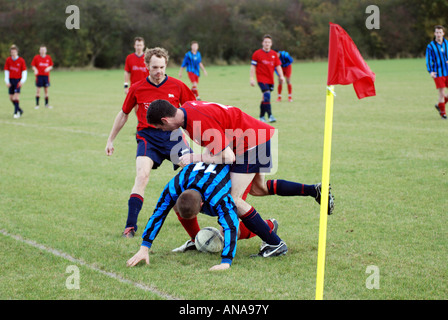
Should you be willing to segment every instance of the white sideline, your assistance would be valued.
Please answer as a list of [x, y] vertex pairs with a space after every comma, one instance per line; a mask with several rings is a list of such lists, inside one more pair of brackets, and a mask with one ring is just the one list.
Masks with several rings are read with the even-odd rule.
[[150, 292], [168, 300], [180, 300], [177, 298], [161, 291], [156, 288], [140, 283], [136, 282], [126, 279], [119, 275], [113, 272], [104, 271], [99, 268], [89, 264], [82, 260], [76, 258], [68, 254], [52, 248], [45, 246], [34, 241], [25, 239], [18, 235], [14, 235], [9, 233], [4, 229], [0, 229], [0, 234], [9, 237], [18, 241], [29, 245], [35, 248], [45, 251], [54, 255], [65, 259], [71, 262], [76, 263], [95, 271], [100, 273], [110, 278], [117, 280], [122, 283], [128, 284], [145, 291]]

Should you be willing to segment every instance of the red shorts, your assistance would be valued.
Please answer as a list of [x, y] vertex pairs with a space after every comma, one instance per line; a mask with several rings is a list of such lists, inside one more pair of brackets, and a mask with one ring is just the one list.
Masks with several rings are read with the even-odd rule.
[[434, 79], [435, 84], [437, 89], [444, 88], [448, 87], [448, 77], [446, 76], [442, 76]]
[[188, 72], [188, 76], [191, 82], [194, 83], [194, 82], [198, 83], [199, 81], [199, 76], [198, 76], [192, 72]]
[[285, 78], [287, 78], [291, 77], [292, 69], [292, 65], [290, 65], [284, 68], [282, 68], [283, 74]]

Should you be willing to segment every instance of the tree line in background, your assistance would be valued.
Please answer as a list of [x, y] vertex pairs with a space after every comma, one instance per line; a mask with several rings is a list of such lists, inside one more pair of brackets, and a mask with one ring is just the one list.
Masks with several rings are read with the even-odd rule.
[[[385, 0], [381, 1], [361, 0], [177, 0], [0, 0], [0, 57], [4, 62], [9, 53], [9, 47], [14, 43], [20, 48], [20, 53], [28, 62], [37, 53], [40, 45], [45, 44], [57, 67], [87, 67], [111, 68], [123, 65], [126, 55], [133, 51], [133, 37], [138, 36], [145, 37], [147, 47], [160, 46], [169, 50], [171, 62], [180, 63], [192, 40], [198, 41], [201, 53], [208, 63], [248, 63], [254, 50], [260, 48], [262, 36], [267, 33], [272, 35], [274, 41], [273, 50], [287, 50], [296, 60], [327, 59], [329, 22], [340, 24], [351, 36], [364, 56], [375, 59], [423, 56], [428, 42], [433, 38], [433, 25], [445, 24], [448, 17], [448, 2], [444, 0]], [[68, 5], [77, 5], [80, 12], [80, 29], [66, 29], [66, 20], [69, 15], [66, 11]], [[366, 20], [369, 16], [365, 9], [370, 5], [376, 5], [379, 9], [379, 29], [368, 30]]]

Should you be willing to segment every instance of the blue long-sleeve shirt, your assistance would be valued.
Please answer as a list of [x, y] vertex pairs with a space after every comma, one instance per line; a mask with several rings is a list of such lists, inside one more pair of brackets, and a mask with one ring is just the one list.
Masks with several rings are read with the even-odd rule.
[[444, 76], [448, 76], [448, 41], [444, 38], [442, 44], [440, 44], [434, 40], [428, 44], [426, 51], [426, 63], [428, 73], [436, 72], [438, 77]]
[[181, 67], [186, 67], [187, 71], [187, 72], [191, 72], [195, 74], [199, 77], [200, 75], [200, 64], [202, 60], [201, 54], [198, 50], [195, 55], [194, 53], [190, 51], [185, 54]]

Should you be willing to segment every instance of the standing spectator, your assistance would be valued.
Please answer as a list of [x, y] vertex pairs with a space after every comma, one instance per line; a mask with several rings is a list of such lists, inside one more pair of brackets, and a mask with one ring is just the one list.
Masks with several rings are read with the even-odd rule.
[[439, 94], [438, 103], [435, 107], [443, 119], [447, 119], [445, 105], [448, 100], [448, 94], [445, 94], [445, 90], [448, 86], [448, 41], [444, 37], [444, 27], [440, 25], [435, 26], [434, 39], [431, 43], [428, 44], [426, 51], [426, 63], [427, 69], [434, 81]]
[[53, 62], [51, 56], [47, 54], [47, 49], [45, 45], [41, 45], [39, 49], [39, 55], [36, 55], [33, 59], [31, 65], [33, 69], [34, 73], [36, 77], [36, 89], [37, 87], [36, 96], [36, 104], [35, 109], [39, 109], [40, 91], [42, 87], [44, 88], [45, 98], [45, 108], [53, 108], [49, 104], [49, 100], [48, 87], [50, 86], [49, 75], [50, 72], [53, 68]]
[[276, 120], [272, 114], [271, 105], [271, 92], [274, 88], [274, 69], [279, 73], [279, 82], [283, 84], [284, 78], [280, 60], [278, 57], [277, 52], [271, 49], [272, 45], [272, 37], [269, 35], [264, 35], [262, 43], [262, 48], [257, 50], [253, 53], [250, 71], [250, 85], [255, 87], [255, 81], [254, 77], [256, 76], [258, 84], [263, 94], [260, 106], [260, 120], [266, 123], [265, 116], [266, 112], [269, 118], [269, 122], [275, 122]]
[[22, 57], [19, 57], [18, 53], [19, 51], [17, 45], [12, 45], [10, 48], [10, 57], [8, 57], [5, 63], [4, 69], [5, 73], [5, 82], [8, 89], [10, 100], [14, 106], [14, 118], [16, 119], [21, 117], [24, 111], [20, 107], [19, 100], [21, 89], [27, 78], [27, 69], [25, 61]]
[[195, 94], [196, 100], [200, 100], [198, 89], [198, 85], [200, 74], [200, 69], [204, 70], [203, 71], [205, 76], [207, 76], [206, 70], [202, 62], [202, 58], [201, 54], [198, 50], [199, 46], [197, 41], [191, 41], [191, 51], [187, 52], [184, 57], [179, 73], [179, 78], [181, 78], [183, 69], [186, 67], [189, 78], [192, 84], [191, 90]]

